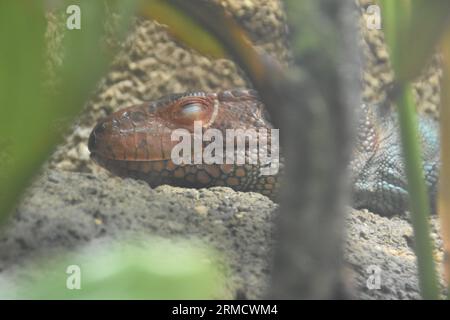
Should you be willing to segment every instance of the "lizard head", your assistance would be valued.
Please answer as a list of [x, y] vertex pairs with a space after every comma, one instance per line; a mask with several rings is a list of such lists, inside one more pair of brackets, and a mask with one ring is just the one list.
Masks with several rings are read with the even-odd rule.
[[194, 122], [199, 121], [206, 127], [212, 124], [217, 113], [217, 99], [214, 94], [196, 93], [171, 95], [150, 103], [133, 106], [117, 111], [99, 122], [91, 132], [88, 143], [88, 147], [94, 160], [104, 159], [128, 161], [157, 161], [170, 159], [171, 149], [178, 141], [171, 141], [172, 131], [176, 129], [186, 129], [193, 133]]
[[[223, 162], [206, 163], [193, 161], [176, 164], [172, 158], [172, 153], [180, 143], [179, 139], [172, 139], [175, 130], [182, 129], [188, 139], [195, 138], [199, 132], [204, 135], [206, 129], [215, 129], [215, 133], [219, 132], [222, 136], [226, 136], [228, 129], [268, 129], [272, 128], [261, 102], [254, 91], [245, 89], [236, 89], [217, 93], [197, 92], [171, 95], [149, 103], [130, 107], [117, 111], [99, 122], [92, 131], [88, 143], [91, 158], [98, 164], [118, 176], [134, 178], [147, 181], [152, 187], [164, 184], [192, 187], [200, 187], [225, 185], [240, 190], [247, 188], [254, 190], [259, 189], [266, 194], [273, 193], [274, 178], [268, 179], [268, 184], [260, 178], [261, 183], [255, 185], [259, 175], [259, 164], [234, 165]], [[211, 143], [216, 141], [215, 137], [209, 141], [207, 137], [201, 140], [203, 150]], [[192, 143], [193, 152], [188, 157], [195, 157], [197, 151]], [[249, 148], [247, 153], [258, 154]], [[200, 122], [200, 130], [196, 131], [198, 122]], [[225, 142], [220, 148], [226, 148]]]

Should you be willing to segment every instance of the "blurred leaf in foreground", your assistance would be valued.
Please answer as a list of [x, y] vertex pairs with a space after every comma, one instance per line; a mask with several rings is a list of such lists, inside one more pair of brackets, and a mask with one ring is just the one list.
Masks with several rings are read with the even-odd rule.
[[448, 28], [442, 44], [443, 64], [444, 69], [441, 92], [440, 126], [441, 134], [441, 166], [439, 182], [438, 211], [440, 216], [442, 235], [444, 247], [444, 264], [445, 274], [448, 286], [450, 289], [450, 28]]
[[187, 46], [196, 50], [205, 55], [215, 58], [224, 58], [226, 54], [221, 43], [213, 36], [203, 28], [184, 12], [169, 2], [164, 0], [141, 0], [140, 13], [148, 18], [155, 20], [162, 24], [166, 25], [172, 36], [183, 42]]
[[417, 77], [433, 52], [435, 52], [437, 43], [443, 34], [445, 27], [449, 22], [450, 14], [450, 1], [446, 0], [379, 0], [382, 7], [383, 28], [389, 48], [391, 61], [397, 80], [400, 82], [410, 81]]
[[418, 124], [415, 104], [412, 96], [410, 83], [419, 75], [434, 52], [450, 20], [450, 2], [446, 0], [427, 1], [423, 0], [401, 0], [395, 1], [381, 0], [384, 29], [390, 53], [391, 62], [395, 72], [396, 88], [393, 98], [397, 101], [402, 145], [408, 182], [408, 192], [410, 196], [410, 207], [415, 239], [415, 252], [417, 256], [419, 279], [422, 297], [426, 299], [438, 299], [438, 286], [429, 224], [428, 220], [430, 209], [424, 178], [422, 153], [418, 137]]
[[202, 249], [191, 242], [174, 243], [166, 240], [151, 238], [147, 238], [142, 241], [117, 245], [92, 245], [75, 254], [59, 257], [55, 262], [33, 264], [33, 268], [26, 273], [25, 281], [19, 280], [16, 287], [10, 285], [9, 291], [4, 291], [6, 286], [0, 287], [0, 297], [5, 298], [38, 299], [207, 299], [223, 297], [224, 293], [224, 277], [215, 270], [219, 269], [216, 262], [217, 255], [210, 250]]
[[[70, 30], [65, 28], [63, 32], [61, 63], [56, 70], [57, 84], [56, 93], [45, 87], [48, 72], [45, 68], [47, 60], [45, 42], [46, 23], [44, 1], [0, 1], [0, 162], [0, 221], [12, 208], [36, 171], [45, 160], [57, 142], [61, 141], [62, 135], [56, 121], [72, 119], [80, 111], [93, 87], [106, 68], [111, 57], [102, 46], [102, 38], [106, 14], [104, 1], [75, 0], [63, 2], [56, 10], [56, 14], [64, 14], [68, 5], [79, 5], [81, 12], [81, 29]], [[126, 28], [135, 4], [135, 0], [116, 6], [122, 16], [119, 29]]]

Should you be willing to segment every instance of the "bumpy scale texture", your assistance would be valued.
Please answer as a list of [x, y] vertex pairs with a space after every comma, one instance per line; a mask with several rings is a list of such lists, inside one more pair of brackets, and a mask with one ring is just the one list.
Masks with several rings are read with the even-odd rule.
[[[363, 104], [358, 130], [358, 134], [350, 169], [352, 175], [354, 207], [359, 208], [367, 208], [374, 212], [386, 215], [390, 215], [408, 210], [408, 203], [407, 180], [399, 134], [399, 126], [396, 114], [377, 105], [368, 106]], [[423, 168], [431, 202], [432, 211], [435, 212], [435, 201], [438, 183], [439, 163], [439, 138], [437, 125], [435, 121], [422, 114], [419, 118], [419, 137], [422, 149]]]

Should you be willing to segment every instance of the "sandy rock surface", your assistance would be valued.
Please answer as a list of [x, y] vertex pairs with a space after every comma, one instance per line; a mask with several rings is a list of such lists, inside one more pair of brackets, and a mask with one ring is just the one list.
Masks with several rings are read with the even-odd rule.
[[[34, 258], [61, 254], [67, 250], [71, 251], [95, 241], [103, 240], [107, 242], [124, 240], [130, 232], [141, 233], [171, 239], [197, 239], [217, 250], [230, 270], [227, 285], [228, 291], [223, 298], [263, 298], [268, 282], [273, 247], [274, 223], [277, 205], [264, 196], [256, 193], [240, 193], [227, 188], [215, 188], [199, 190], [162, 186], [152, 190], [144, 183], [135, 180], [114, 178], [102, 175], [56, 171], [46, 173], [37, 180], [0, 238], [0, 281], [3, 275], [13, 275]], [[348, 220], [348, 236], [346, 246], [346, 256], [347, 266], [346, 277], [349, 287], [353, 286], [354, 297], [364, 299], [419, 299], [414, 252], [411, 247], [413, 243], [411, 226], [405, 217], [384, 218], [366, 211], [350, 210]], [[380, 289], [368, 289], [367, 282], [373, 271], [369, 268], [380, 268]], [[436, 221], [433, 217], [433, 237], [437, 240]]]

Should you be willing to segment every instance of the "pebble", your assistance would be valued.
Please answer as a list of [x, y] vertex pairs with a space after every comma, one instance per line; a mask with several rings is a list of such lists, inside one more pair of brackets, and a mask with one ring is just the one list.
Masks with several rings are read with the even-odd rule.
[[194, 208], [197, 214], [199, 214], [201, 216], [206, 216], [208, 215], [208, 211], [209, 211], [208, 207], [207, 207], [203, 205], [199, 205]]

